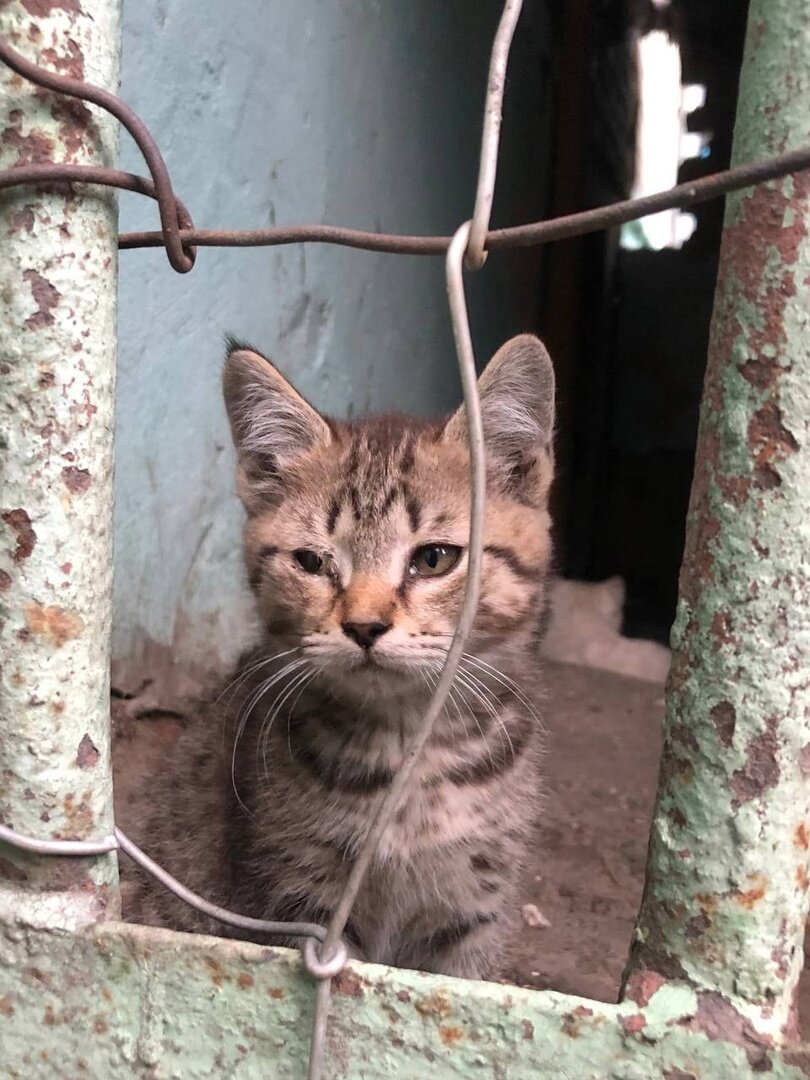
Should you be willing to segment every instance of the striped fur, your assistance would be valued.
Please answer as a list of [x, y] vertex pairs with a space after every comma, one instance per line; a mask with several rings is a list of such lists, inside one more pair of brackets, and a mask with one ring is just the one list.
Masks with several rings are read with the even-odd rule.
[[[137, 831], [144, 847], [196, 891], [237, 910], [264, 918], [325, 920], [333, 908], [375, 808], [387, 790], [426, 706], [452, 636], [465, 582], [469, 462], [463, 411], [445, 423], [425, 424], [394, 414], [347, 425], [319, 416], [262, 356], [244, 347], [233, 347], [225, 364], [225, 398], [240, 459], [239, 490], [249, 513], [244, 538], [247, 571], [266, 636], [260, 647], [244, 661], [218, 701], [204, 706], [158, 778], [150, 779], [147, 809]], [[371, 960], [478, 978], [497, 973], [516, 907], [515, 885], [539, 798], [536, 635], [549, 556], [548, 490], [552, 477], [553, 372], [541, 343], [525, 335], [504, 346], [479, 380], [490, 462], [481, 604], [454, 691], [418, 765], [411, 789], [380, 846], [346, 934], [355, 954]], [[128, 917], [182, 928], [223, 932], [137, 875], [129, 887]], [[457, 564], [441, 577], [420, 576], [410, 568], [414, 551], [430, 543], [463, 549]], [[346, 627], [376, 628], [374, 644], [363, 647]]]

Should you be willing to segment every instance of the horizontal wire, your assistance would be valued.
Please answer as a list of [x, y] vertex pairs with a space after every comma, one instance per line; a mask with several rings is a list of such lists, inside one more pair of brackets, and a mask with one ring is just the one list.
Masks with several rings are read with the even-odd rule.
[[96, 841], [33, 838], [20, 833], [4, 825], [0, 825], [0, 842], [33, 854], [57, 857], [87, 857], [98, 856], [119, 850], [123, 852], [169, 891], [190, 906], [217, 921], [241, 929], [257, 933], [301, 937], [322, 941], [326, 938], [326, 928], [316, 923], [273, 921], [244, 916], [206, 900], [182, 884], [144, 852], [116, 826], [113, 834]]
[[[620, 225], [665, 210], [686, 208], [733, 192], [810, 168], [810, 146], [773, 157], [741, 165], [688, 182], [649, 196], [621, 201], [569, 215], [488, 231], [484, 250], [497, 251], [539, 245], [584, 235]], [[339, 226], [306, 224], [247, 230], [181, 228], [178, 234], [184, 246], [245, 248], [288, 245], [302, 243], [322, 243], [382, 253], [439, 256], [447, 253], [452, 237], [444, 235], [414, 235], [377, 232]], [[65, 182], [94, 184], [113, 187], [156, 198], [154, 184], [149, 178], [117, 170], [91, 166], [49, 163], [19, 166], [0, 172], [0, 190], [20, 185], [48, 186]], [[120, 250], [165, 247], [162, 231], [123, 232], [119, 237]], [[179, 215], [190, 221], [188, 209], [175, 197]]]

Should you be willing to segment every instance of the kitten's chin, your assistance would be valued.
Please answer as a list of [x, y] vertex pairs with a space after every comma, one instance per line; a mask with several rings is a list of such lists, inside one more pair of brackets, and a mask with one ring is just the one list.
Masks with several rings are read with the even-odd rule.
[[342, 668], [333, 667], [323, 672], [334, 685], [349, 689], [354, 693], [395, 693], [400, 694], [411, 687], [424, 686], [424, 681], [421, 677], [419, 668], [401, 661], [381, 656], [376, 656], [372, 653], [355, 659]]

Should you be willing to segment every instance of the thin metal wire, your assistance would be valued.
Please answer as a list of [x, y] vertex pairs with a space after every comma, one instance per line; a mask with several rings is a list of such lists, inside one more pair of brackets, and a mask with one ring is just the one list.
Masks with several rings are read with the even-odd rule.
[[109, 91], [77, 79], [47, 70], [29, 61], [19, 53], [4, 39], [0, 37], [0, 59], [19, 75], [44, 88], [92, 103], [108, 111], [126, 127], [137, 144], [145, 160], [154, 183], [167, 255], [173, 268], [182, 274], [192, 269], [196, 256], [192, 247], [185, 248], [179, 232], [183, 222], [179, 220], [171, 179], [159, 148], [145, 124], [133, 110]]
[[486, 95], [477, 187], [469, 239], [464, 261], [467, 270], [477, 270], [483, 266], [487, 257], [485, 246], [494, 196], [498, 160], [499, 140], [502, 119], [503, 97], [508, 59], [513, 36], [522, 8], [522, 0], [506, 0], [494, 41], [491, 54]]
[[21, 850], [37, 854], [69, 857], [78, 856], [88, 857], [101, 855], [116, 850], [119, 846], [115, 836], [109, 836], [97, 841], [40, 839], [26, 836], [4, 825], [0, 825], [0, 841]]
[[[404, 795], [424, 747], [451, 691], [476, 614], [480, 591], [480, 578], [483, 554], [486, 488], [486, 457], [476, 369], [463, 286], [462, 263], [469, 240], [471, 222], [466, 222], [456, 231], [446, 257], [446, 275], [448, 298], [462, 386], [470, 452], [470, 524], [465, 591], [455, 632], [435, 690], [419, 728], [405, 752], [403, 760], [386, 794], [378, 806], [328, 926], [322, 950], [328, 950], [340, 941], [358, 893], [367, 874], [384, 832]], [[328, 980], [323, 979], [318, 989], [310, 1051], [309, 1080], [320, 1080], [330, 997]]]
[[[488, 252], [546, 244], [611, 228], [668, 209], [684, 209], [733, 192], [810, 168], [810, 146], [777, 156], [746, 164], [678, 185], [666, 191], [552, 219], [488, 231], [485, 246]], [[216, 230], [195, 228], [185, 205], [175, 196], [178, 216], [184, 224], [178, 233], [184, 244], [206, 247], [227, 247], [244, 248], [311, 243], [323, 243], [382, 253], [439, 256], [446, 253], [452, 237], [385, 233], [328, 225], [297, 225], [248, 230]], [[20, 185], [51, 186], [67, 182], [105, 185], [157, 198], [152, 180], [138, 175], [100, 167], [63, 164], [37, 164], [19, 166], [0, 172], [0, 190]], [[125, 232], [118, 237], [120, 250], [165, 247], [164, 234], [159, 231]]]
[[[34, 854], [63, 857], [93, 857], [121, 850], [168, 890], [191, 907], [224, 924], [255, 933], [302, 937], [312, 941], [323, 941], [326, 936], [326, 928], [316, 923], [271, 921], [241, 915], [206, 900], [182, 884], [144, 852], [116, 826], [113, 834], [96, 841], [41, 839], [27, 836], [0, 824], [0, 842]], [[332, 957], [326, 962], [316, 961], [314, 974], [318, 977], [321, 970], [330, 974], [334, 965], [341, 959], [339, 970], [346, 961], [346, 947], [340, 940], [334, 948]], [[316, 955], [307, 950], [306, 955]]]
[[225, 924], [256, 933], [312, 938], [322, 942], [326, 936], [326, 929], [316, 923], [267, 921], [238, 914], [206, 900], [183, 885], [152, 859], [127, 837], [117, 826], [114, 831], [118, 847], [162, 885], [185, 903], [206, 915]]

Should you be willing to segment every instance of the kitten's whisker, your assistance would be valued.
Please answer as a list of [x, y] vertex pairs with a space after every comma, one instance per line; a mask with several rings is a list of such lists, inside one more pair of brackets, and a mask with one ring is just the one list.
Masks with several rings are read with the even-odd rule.
[[251, 663], [240, 669], [222, 690], [213, 703], [217, 706], [228, 691], [232, 690], [231, 699], [237, 688], [245, 680], [265, 666], [297, 651], [297, 647], [269, 656], [262, 655]]
[[[242, 730], [265, 694], [275, 685], [298, 670], [308, 662], [300, 658], [289, 662], [262, 683], [244, 707], [240, 715]], [[258, 754], [258, 743], [257, 745], [257, 756]]]
[[269, 772], [267, 764], [267, 750], [272, 727], [284, 704], [297, 689], [308, 682], [315, 674], [307, 663], [305, 671], [298, 671], [293, 677], [291, 681], [278, 695], [267, 717], [262, 726], [259, 739], [259, 745], [261, 750], [262, 764], [266, 779], [269, 779]]
[[289, 708], [287, 714], [287, 728], [288, 750], [292, 757], [291, 736], [291, 724], [293, 715], [302, 695], [307, 687], [320, 673], [322, 669], [317, 667], [313, 667], [310, 672], [310, 678], [300, 684], [300, 688]]
[[[482, 679], [469, 670], [469, 668], [464, 668], [463, 673], [466, 678], [472, 681], [488, 699], [491, 699], [496, 705], [501, 706], [502, 704], [489, 686], [484, 683]], [[509, 730], [503, 718], [503, 708], [497, 708], [497, 721], [509, 744], [511, 756], [514, 762], [515, 756], [514, 747]]]
[[[237, 801], [248, 814], [252, 813], [241, 799], [236, 781], [236, 760], [239, 743], [243, 735], [253, 709], [260, 698], [276, 681], [299, 666], [304, 661], [292, 661], [284, 665], [281, 670], [262, 683], [249, 702], [241, 708], [237, 721], [237, 729], [234, 739], [231, 757], [231, 782]], [[268, 660], [279, 659], [281, 655], [288, 655], [296, 650], [291, 650], [287, 653], [280, 654], [261, 662], [253, 667], [253, 672], [260, 669]]]
[[[453, 689], [456, 689], [468, 715], [474, 722], [479, 734], [479, 736], [485, 747], [491, 764], [494, 769], [494, 761], [489, 743], [479, 720], [474, 709], [471, 709], [469, 703], [464, 695], [460, 686], [456, 686], [455, 681], [449, 695], [455, 706], [455, 701], [453, 697]], [[437, 678], [442, 669], [442, 664], [437, 664], [435, 669], [437, 674]], [[465, 737], [469, 738], [466, 722], [463, 720], [465, 731]]]
[[468, 671], [463, 673], [459, 671], [456, 678], [469, 689], [487, 710], [500, 729], [502, 742], [504, 735], [509, 745], [511, 754], [514, 761], [514, 747], [508, 731], [499, 712], [493, 705], [490, 699], [491, 692]]
[[494, 678], [512, 692], [518, 699], [530, 712], [532, 716], [538, 723], [542, 724], [542, 720], [531, 700], [522, 688], [509, 676], [480, 658], [467, 653], [463, 653], [463, 660], [476, 666], [486, 674]]

